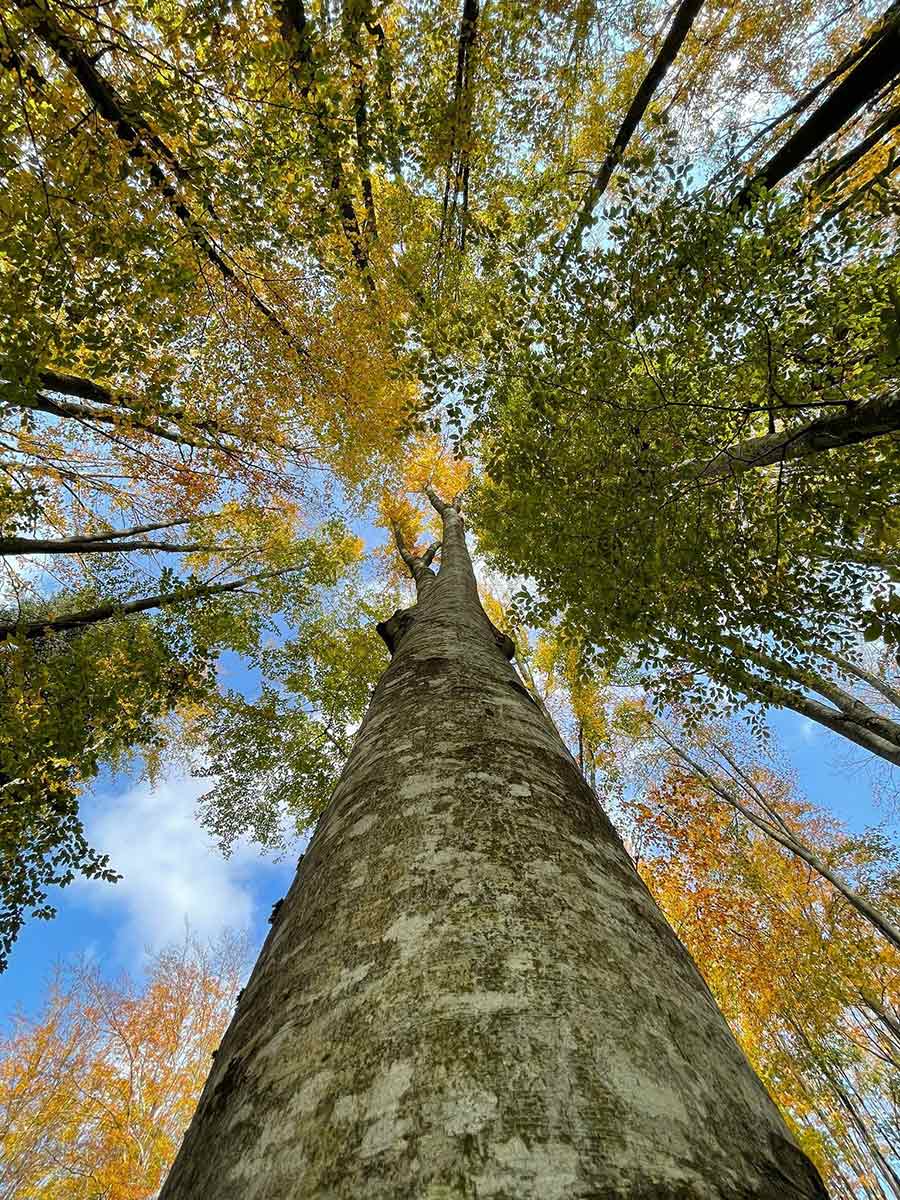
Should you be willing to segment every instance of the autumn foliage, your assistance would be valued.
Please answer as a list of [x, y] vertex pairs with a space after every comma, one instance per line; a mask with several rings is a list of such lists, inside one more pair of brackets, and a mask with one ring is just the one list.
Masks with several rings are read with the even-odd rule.
[[126, 976], [110, 984], [93, 962], [57, 972], [40, 1016], [34, 1021], [16, 1017], [10, 1036], [0, 1042], [0, 1198], [6, 1200], [146, 1200], [155, 1195], [174, 1156], [198, 1098], [214, 1052], [232, 1012], [241, 976], [244, 954], [238, 941], [226, 940], [210, 951], [187, 938], [182, 946], [158, 953], [150, 962], [145, 983], [139, 985]]
[[[852, 909], [835, 889], [797, 858], [739, 818], [696, 779], [675, 770], [626, 806], [640, 872], [694, 958], [746, 1053], [778, 1103], [802, 1148], [817, 1163], [835, 1198], [885, 1200], [899, 1195], [894, 1165], [900, 1148], [900, 955]], [[800, 801], [783, 799], [779, 808], [789, 824], [827, 861], [888, 912], [900, 908], [900, 866], [896, 851], [878, 832], [852, 836], [835, 818]]]

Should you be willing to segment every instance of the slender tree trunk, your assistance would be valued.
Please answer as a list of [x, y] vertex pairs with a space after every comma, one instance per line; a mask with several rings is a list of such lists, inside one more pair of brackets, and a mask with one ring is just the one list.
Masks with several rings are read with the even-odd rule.
[[[894, 764], [900, 766], [900, 724], [877, 712], [836, 684], [811, 671], [802, 671], [784, 660], [765, 654], [737, 638], [719, 634], [720, 651], [730, 651], [730, 658], [723, 653], [716, 657], [680, 639], [666, 638], [668, 648], [695, 668], [714, 675], [723, 662], [733, 670], [737, 689], [752, 700], [793, 710]], [[830, 699], [833, 707], [803, 693], [797, 688], [806, 688]], [[751, 665], [766, 674], [754, 674]]]
[[892, 686], [889, 680], [883, 676], [868, 670], [849, 659], [822, 649], [818, 647], [817, 652], [838, 666], [845, 675], [853, 675], [859, 680], [867, 684], [896, 708], [900, 708], [900, 691]]
[[[838, 891], [856, 912], [900, 951], [900, 930], [878, 909], [852, 888], [838, 872], [834, 871], [808, 846], [800, 839], [771, 806], [767, 805], [759, 790], [755, 799], [751, 793], [746, 804], [742, 799], [738, 788], [709, 771], [704, 765], [673, 740], [657, 721], [652, 725], [657, 734], [707, 789], [726, 803], [767, 836], [802, 860]], [[766, 809], [766, 816], [755, 810], [755, 802]], [[720, 753], [727, 758], [727, 752], [720, 748]]]
[[199, 584], [194, 586], [183, 586], [167, 594], [157, 594], [130, 601], [119, 603], [110, 601], [87, 610], [32, 621], [0, 622], [0, 642], [15, 635], [19, 635], [32, 640], [40, 639], [52, 631], [57, 632], [81, 628], [102, 622], [116, 616], [121, 617], [158, 609], [173, 607], [191, 600], [220, 595], [241, 590], [250, 584], [285, 576], [298, 568], [287, 568], [279, 570], [262, 572], [224, 583]]
[[748, 1065], [693, 963], [661, 915], [573, 760], [507, 661], [513, 647], [482, 611], [457, 509], [435, 499], [444, 520], [442, 563], [436, 576], [424, 556], [403, 555], [417, 583], [417, 603], [379, 627], [394, 657], [379, 683], [338, 787], [316, 830], [226, 1034], [161, 1200], [404, 1200], [795, 1200], [827, 1197], [817, 1173], [793, 1143], [772, 1101]]

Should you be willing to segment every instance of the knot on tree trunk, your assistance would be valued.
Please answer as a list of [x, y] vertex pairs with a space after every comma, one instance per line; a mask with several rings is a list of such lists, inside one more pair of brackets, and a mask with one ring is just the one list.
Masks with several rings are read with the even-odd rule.
[[413, 608], [412, 609], [398, 610], [387, 620], [376, 625], [376, 631], [385, 643], [391, 655], [394, 655], [399, 644], [405, 634], [414, 622], [415, 618]]
[[493, 626], [494, 638], [507, 660], [512, 661], [515, 656], [516, 649], [514, 641], [505, 633]]

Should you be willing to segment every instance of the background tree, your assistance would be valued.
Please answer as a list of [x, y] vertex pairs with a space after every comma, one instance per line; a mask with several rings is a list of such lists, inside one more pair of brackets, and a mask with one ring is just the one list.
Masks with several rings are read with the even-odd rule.
[[795, 207], [767, 207], [751, 218], [683, 196], [647, 209], [634, 184], [613, 246], [583, 256], [557, 299], [535, 300], [531, 288], [523, 290], [517, 336], [508, 340], [499, 326], [486, 336], [487, 358], [469, 378], [487, 471], [473, 502], [484, 545], [500, 568], [535, 580], [525, 611], [540, 625], [557, 616], [609, 666], [626, 655], [640, 659], [650, 674], [667, 675], [670, 694], [680, 680], [701, 674], [725, 694], [795, 708], [895, 763], [898, 746], [892, 716], [855, 704], [834, 661], [864, 638], [896, 640], [896, 430], [893, 276], [898, 261], [888, 241], [849, 225], [826, 240], [807, 237]]
[[[897, 1195], [897, 1072], [900, 1065], [897, 950], [799, 858], [719, 802], [701, 776], [680, 764], [625, 806], [639, 870], [695, 958], [748, 1056], [779, 1103], [801, 1145], [819, 1165], [833, 1196], [886, 1200]], [[780, 801], [780, 812], [828, 864], [856, 879], [881, 906], [897, 911], [898, 878], [896, 850], [876, 830], [861, 836], [848, 834], [832, 816], [796, 800]]]
[[[134, 584], [131, 565], [121, 576], [110, 566], [103, 573], [103, 599], [89, 592], [55, 592], [45, 600], [23, 601], [1, 626], [0, 659], [0, 793], [3, 797], [0, 838], [0, 965], [4, 965], [27, 913], [46, 919], [56, 914], [47, 887], [70, 883], [77, 873], [110, 881], [117, 879], [113, 865], [88, 847], [79, 815], [79, 794], [104, 766], [117, 767], [137, 753], [151, 762], [184, 741], [184, 720], [199, 728], [202, 713], [222, 714], [216, 663], [224, 649], [241, 654], [247, 663], [265, 670], [274, 654], [265, 644], [281, 627], [279, 621], [311, 625], [309, 612], [359, 554], [359, 542], [340, 525], [331, 525], [317, 538], [279, 544], [277, 558], [292, 565], [222, 582], [182, 581], [163, 570], [154, 595], [128, 599]], [[303, 656], [323, 650], [313, 626], [310, 643], [281, 652], [293, 659], [295, 674], [311, 668]], [[218, 755], [229, 754], [220, 723], [214, 734]], [[203, 551], [215, 564], [218, 549]]]
[[0, 1147], [3, 1200], [29, 1196], [39, 1200], [88, 1200], [101, 1194], [109, 1200], [147, 1200], [156, 1194], [192, 1111], [210, 1061], [232, 1010], [245, 965], [245, 947], [230, 939], [209, 950], [187, 937], [183, 945], [160, 952], [148, 964], [146, 979], [139, 984], [124, 976], [113, 984], [105, 980], [96, 964], [86, 963], [54, 976], [41, 1014], [35, 1020], [16, 1019], [11, 1034], [0, 1043]]

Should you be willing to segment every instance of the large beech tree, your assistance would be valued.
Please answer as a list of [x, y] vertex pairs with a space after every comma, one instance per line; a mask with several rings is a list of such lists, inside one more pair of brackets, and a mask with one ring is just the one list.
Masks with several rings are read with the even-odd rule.
[[460, 511], [431, 492], [442, 522], [439, 571], [433, 570], [438, 544], [419, 551], [398, 539], [398, 549], [415, 582], [416, 601], [378, 626], [393, 659], [379, 682], [345, 768], [237, 1008], [162, 1197], [360, 1196], [383, 1197], [473, 1193], [541, 1198], [598, 1195], [824, 1197], [819, 1175], [790, 1139], [776, 1109], [739, 1050], [698, 972], [660, 914], [567, 749], [509, 662], [514, 646], [489, 620], [480, 604]]
[[[327, 1194], [733, 1197], [822, 1196], [822, 1186], [742, 1057], [695, 970], [654, 906], [574, 760], [507, 660], [511, 648], [480, 608], [458, 508], [435, 495], [442, 549], [418, 547], [398, 488], [428, 429], [466, 441], [477, 476], [469, 507], [483, 550], [538, 583], [537, 617], [560, 616], [585, 646], [688, 682], [699, 673], [721, 697], [827, 688], [835, 719], [873, 746], [894, 747], [892, 719], [844, 700], [843, 676], [818, 675], [806, 645], [842, 659], [855, 636], [893, 632], [898, 278], [893, 250], [898, 9], [828, 0], [739, 6], [727, 0], [548, 6], [439, 0], [413, 7], [295, 0], [118, 0], [102, 5], [13, 0], [0, 15], [0, 274], [16, 285], [0, 289], [0, 531], [13, 595], [0, 652], [13, 667], [75, 625], [85, 668], [105, 622], [143, 620], [139, 604], [178, 593], [171, 619], [202, 630], [208, 589], [291, 566], [289, 550], [333, 509], [376, 501], [416, 584], [417, 603], [380, 624], [392, 657], [224, 1043], [165, 1196]], [[275, 685], [253, 702], [231, 695], [203, 715], [219, 779], [209, 823], [225, 845], [242, 829], [276, 842], [273, 803], [318, 812], [363, 702], [336, 695], [340, 652], [303, 656], [303, 620], [293, 651], [274, 656]], [[114, 688], [100, 690], [79, 746], [91, 771], [96, 733], [121, 747], [158, 716], [160, 693], [179, 676], [161, 668], [143, 706], [117, 725]], [[47, 653], [19, 706], [34, 721], [45, 673], [66, 660]], [[269, 575], [258, 601], [281, 634], [280, 575]], [[365, 642], [349, 621], [332, 639], [350, 658]], [[138, 587], [147, 554], [171, 588]], [[147, 661], [156, 668], [178, 644], [161, 637]], [[19, 556], [51, 566], [38, 588]]]

